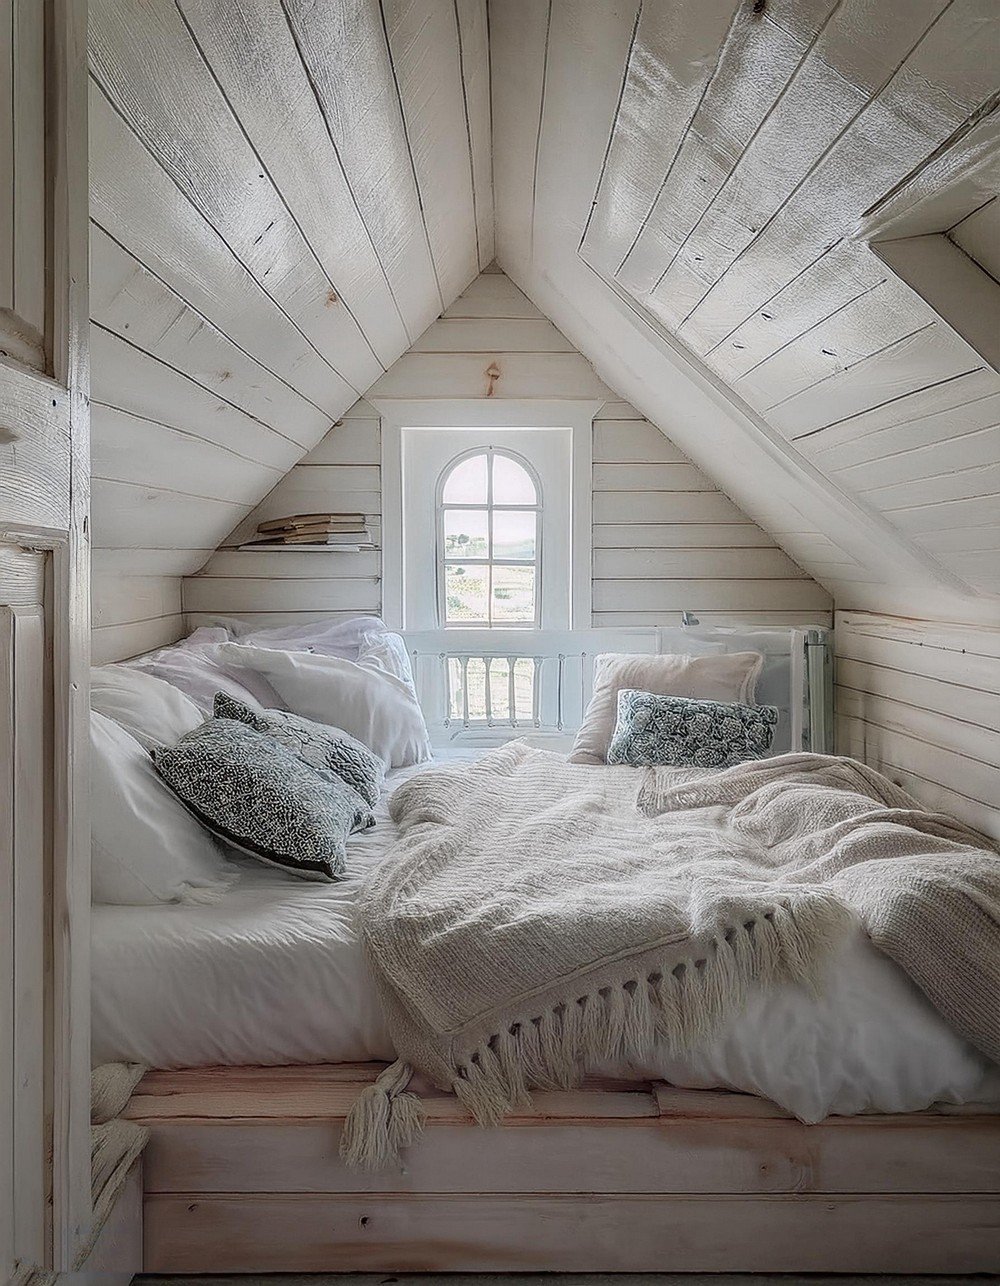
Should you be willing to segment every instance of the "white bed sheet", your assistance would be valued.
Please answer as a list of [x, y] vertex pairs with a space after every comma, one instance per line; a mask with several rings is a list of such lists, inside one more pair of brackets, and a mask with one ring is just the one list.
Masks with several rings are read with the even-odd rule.
[[[236, 885], [211, 905], [97, 906], [93, 914], [93, 1055], [95, 1063], [121, 1059], [167, 1069], [208, 1065], [272, 1065], [392, 1059], [393, 1052], [354, 928], [354, 902], [363, 875], [396, 838], [383, 798], [374, 829], [350, 840], [348, 879], [331, 885], [292, 880], [277, 870], [241, 858]], [[829, 962], [819, 998], [792, 984], [757, 993], [717, 1039], [680, 1057], [660, 1053], [641, 1067], [603, 1069], [662, 1078], [680, 1087], [740, 1089], [767, 1097], [806, 1121], [867, 1111], [900, 1112], [919, 1110], [933, 1103], [1000, 1102], [1000, 1071], [954, 1033], [902, 971], [873, 948], [859, 927]], [[389, 775], [389, 789], [419, 769], [405, 769]], [[483, 751], [458, 751], [440, 758], [471, 758]]]

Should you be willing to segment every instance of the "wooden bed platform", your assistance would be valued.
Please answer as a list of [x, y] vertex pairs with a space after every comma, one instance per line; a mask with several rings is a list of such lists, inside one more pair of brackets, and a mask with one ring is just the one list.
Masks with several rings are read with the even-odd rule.
[[662, 1083], [589, 1081], [579, 1091], [536, 1094], [533, 1107], [493, 1131], [481, 1131], [450, 1095], [429, 1096], [427, 1131], [395, 1171], [371, 1176], [348, 1171], [337, 1155], [344, 1113], [380, 1066], [355, 1064], [304, 1068], [228, 1068], [147, 1074], [127, 1114], [152, 1128], [144, 1163], [144, 1270], [158, 1273], [364, 1271], [494, 1271], [853, 1272], [962, 1273], [1000, 1271], [1000, 1115], [962, 1108], [902, 1116], [839, 1118], [806, 1127], [766, 1101], [742, 1094], [676, 1090]]

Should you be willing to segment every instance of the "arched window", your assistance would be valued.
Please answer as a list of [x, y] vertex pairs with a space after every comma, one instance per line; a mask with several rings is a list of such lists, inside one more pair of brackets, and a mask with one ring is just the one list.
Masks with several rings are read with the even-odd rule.
[[438, 481], [437, 507], [439, 619], [444, 626], [481, 627], [536, 627], [540, 620], [540, 519], [542, 496], [536, 473], [525, 459], [509, 452], [489, 447], [466, 452], [449, 462]]

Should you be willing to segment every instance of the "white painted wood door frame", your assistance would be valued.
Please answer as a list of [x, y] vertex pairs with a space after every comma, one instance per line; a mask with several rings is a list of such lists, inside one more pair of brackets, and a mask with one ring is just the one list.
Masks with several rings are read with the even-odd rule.
[[[19, 1031], [18, 1067], [28, 1067], [28, 1080], [17, 1085], [15, 1140], [18, 1168], [6, 1165], [0, 1181], [0, 1269], [31, 1270], [71, 1271], [91, 1232], [89, 981], [90, 837], [89, 824], [89, 478], [87, 5], [81, 0], [20, 1], [12, 27], [13, 92], [0, 106], [16, 141], [13, 191], [0, 194], [13, 210], [13, 295], [4, 302], [15, 324], [30, 323], [45, 342], [28, 362], [13, 352], [0, 361], [0, 544], [8, 549], [8, 568], [25, 562], [18, 549], [45, 554], [45, 577], [27, 597], [15, 574], [0, 567], [0, 603], [28, 609], [5, 615], [6, 668], [6, 763], [43, 760], [32, 781], [28, 772], [13, 772], [10, 810], [16, 817], [36, 817], [42, 781], [44, 904], [38, 907], [37, 854], [21, 866], [21, 853], [34, 853], [38, 838], [26, 822], [13, 846], [25, 881], [12, 884], [10, 921], [39, 937], [28, 954], [15, 954], [13, 995], [43, 1006], [44, 1023], [35, 1012]], [[45, 953], [43, 997], [36, 996], [38, 951]], [[42, 1184], [37, 1174], [37, 1155], [43, 1158]]]
[[403, 521], [402, 434], [403, 428], [568, 428], [572, 435], [572, 464], [571, 529], [572, 566], [570, 572], [571, 620], [574, 630], [591, 627], [592, 457], [593, 418], [603, 404], [602, 400], [454, 399], [405, 399], [369, 398], [381, 416], [381, 454], [383, 578], [383, 617], [392, 628], [403, 628]]

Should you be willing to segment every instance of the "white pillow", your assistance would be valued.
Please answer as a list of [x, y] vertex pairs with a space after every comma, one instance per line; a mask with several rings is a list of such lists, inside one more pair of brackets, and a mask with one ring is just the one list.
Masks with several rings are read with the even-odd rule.
[[[215, 693], [220, 691], [253, 707], [282, 708], [280, 698], [262, 677], [247, 670], [237, 671], [219, 661], [217, 642], [210, 639], [193, 644], [194, 634], [190, 639], [127, 663], [128, 667], [157, 677], [180, 691], [199, 708], [203, 717], [212, 716]], [[204, 629], [195, 633], [208, 634], [217, 632]]]
[[204, 715], [187, 696], [169, 683], [129, 665], [112, 664], [91, 668], [91, 709], [117, 722], [147, 750], [156, 745], [172, 745], [203, 722]]
[[593, 692], [569, 757], [572, 763], [603, 764], [615, 728], [618, 694], [621, 689], [634, 689], [663, 696], [680, 696], [728, 703], [753, 704], [756, 682], [763, 665], [763, 654], [748, 651], [735, 653], [716, 653], [698, 656], [681, 654], [641, 655], [618, 653], [600, 654], [595, 658]]
[[93, 711], [91, 715], [92, 894], [94, 902], [121, 905], [138, 905], [211, 900], [226, 889], [232, 873], [211, 835], [190, 815], [158, 775], [150, 757], [137, 741], [112, 719]]
[[261, 629], [256, 627], [240, 628], [238, 622], [233, 622], [235, 635], [240, 643], [265, 648], [298, 651], [309, 651], [323, 655], [331, 655], [354, 661], [359, 660], [359, 652], [366, 637], [388, 632], [384, 622], [378, 617], [363, 616], [348, 619], [326, 618], [295, 625], [274, 626]]
[[402, 767], [429, 759], [431, 753], [426, 725], [412, 686], [375, 663], [352, 662], [343, 658], [312, 653], [282, 651], [231, 643], [220, 646], [220, 656], [231, 664], [249, 667], [266, 677], [292, 712], [335, 726], [361, 741], [384, 760], [388, 767]]

